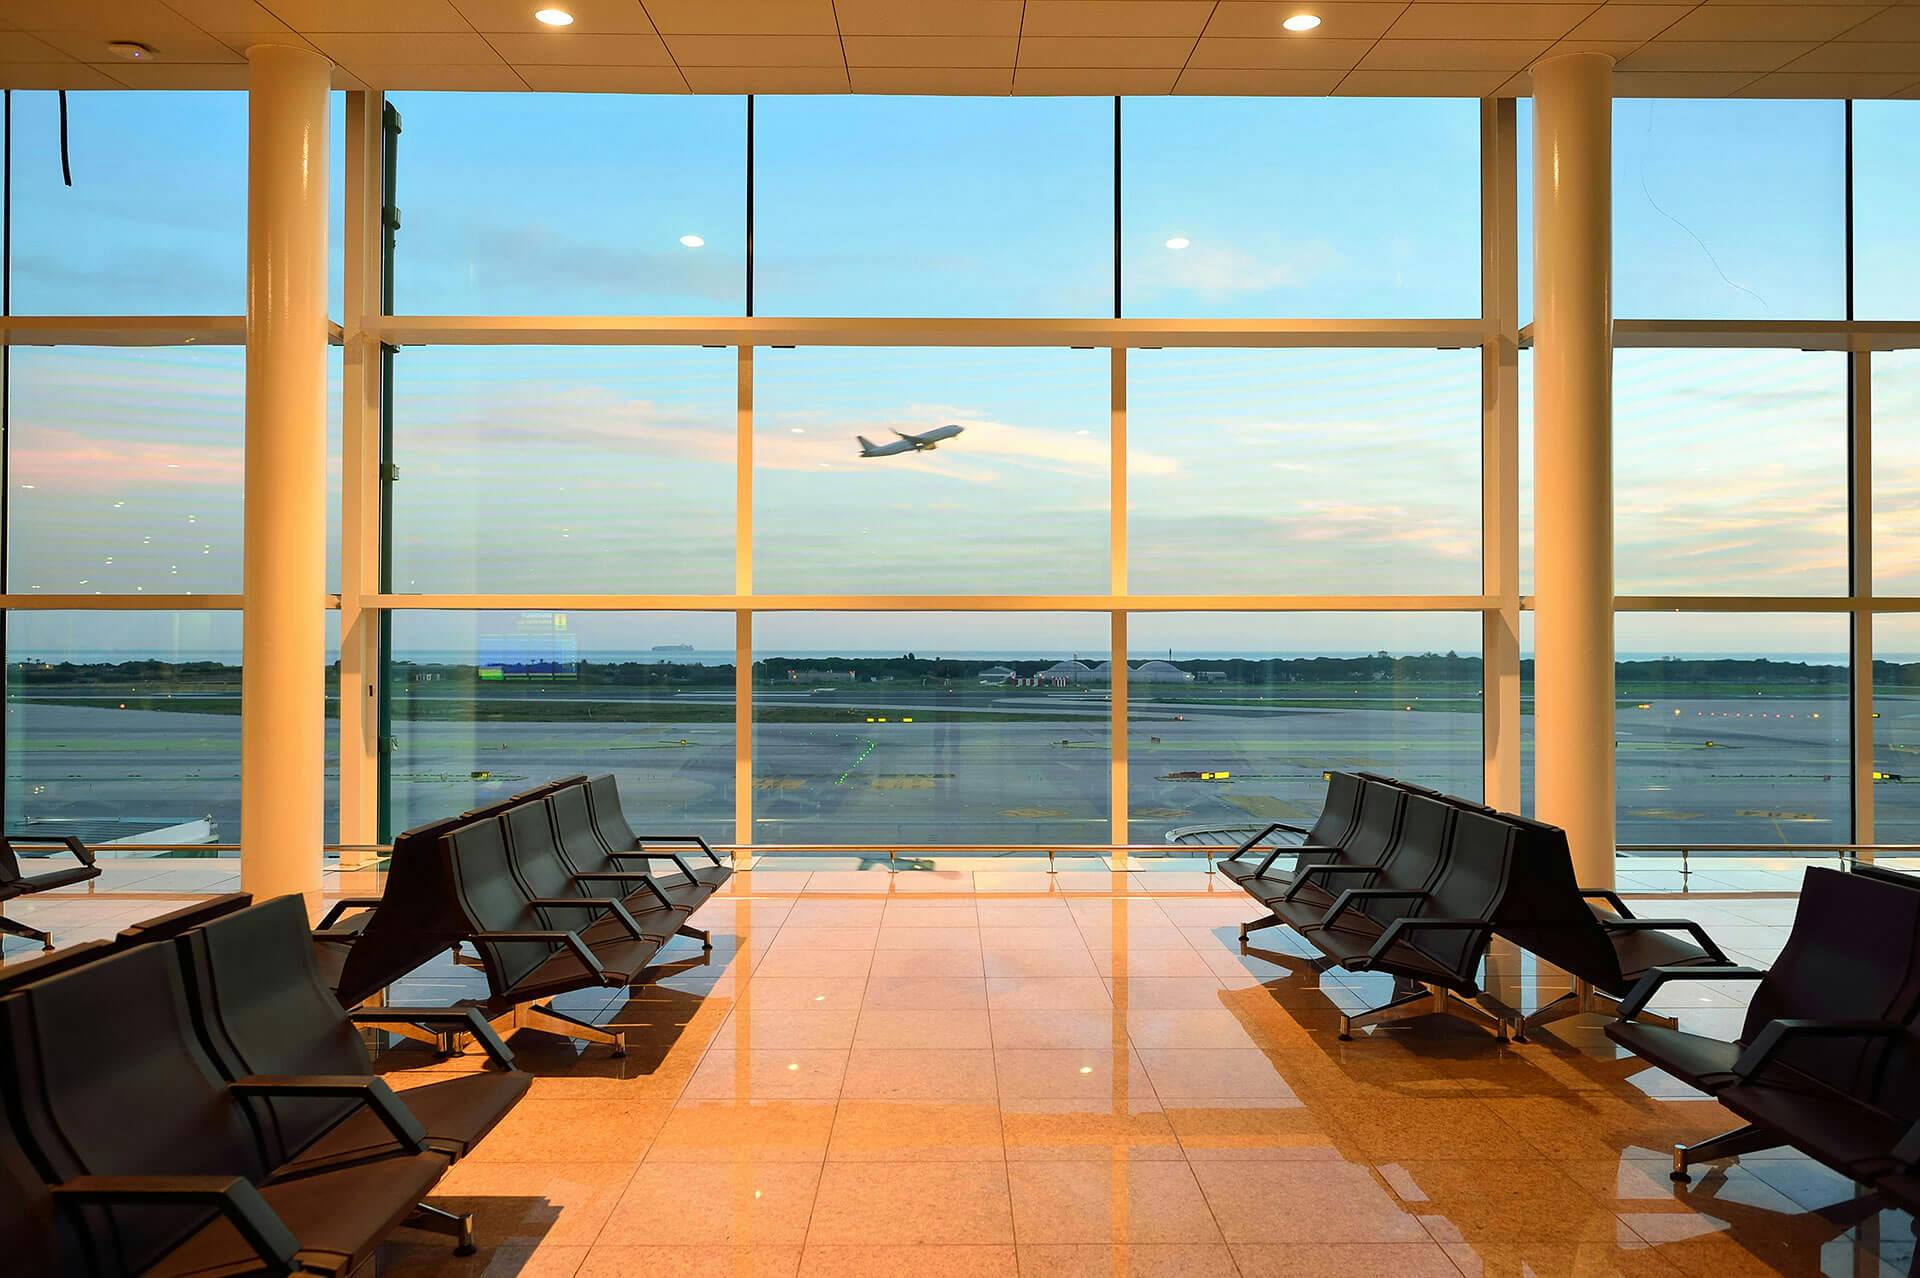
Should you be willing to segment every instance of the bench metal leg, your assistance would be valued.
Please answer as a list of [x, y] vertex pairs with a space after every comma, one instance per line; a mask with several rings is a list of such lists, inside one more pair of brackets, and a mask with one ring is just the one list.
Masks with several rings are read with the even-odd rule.
[[608, 1030], [544, 1004], [527, 1003], [516, 1005], [513, 1009], [490, 1021], [491, 1026], [504, 1040], [519, 1030], [525, 1029], [589, 1043], [610, 1045], [614, 1056], [626, 1056], [625, 1035], [623, 1031]]
[[1673, 1146], [1670, 1179], [1683, 1183], [1691, 1179], [1689, 1168], [1697, 1164], [1779, 1147], [1787, 1142], [1773, 1131], [1752, 1124], [1748, 1124], [1692, 1145], [1677, 1144]]
[[711, 951], [712, 945], [709, 931], [689, 925], [683, 925], [677, 930], [676, 935], [692, 938], [702, 942], [703, 949]]
[[1263, 929], [1267, 927], [1280, 925], [1283, 921], [1275, 914], [1270, 913], [1261, 919], [1241, 924], [1239, 928], [1240, 939], [1244, 941], [1251, 931]]
[[1339, 1038], [1350, 1042], [1355, 1029], [1434, 1014], [1452, 1016], [1490, 1029], [1500, 1043], [1508, 1041], [1508, 1018], [1440, 986], [1418, 986], [1399, 994], [1380, 1007], [1352, 1015], [1342, 1014]]
[[51, 933], [0, 915], [0, 933], [13, 935], [40, 942], [44, 950], [55, 949]]
[[[1526, 1042], [1530, 1031], [1537, 1027], [1584, 1014], [1594, 1014], [1618, 1020], [1621, 1006], [1620, 1002], [1596, 988], [1589, 982], [1576, 980], [1574, 989], [1516, 1021], [1514, 1039], [1518, 1042]], [[1665, 1028], [1677, 1028], [1677, 1021], [1671, 1017], [1644, 1011], [1635, 1018], [1638, 1022]]]
[[404, 1226], [450, 1237], [456, 1240], [454, 1255], [469, 1256], [475, 1254], [476, 1248], [473, 1230], [473, 1218], [471, 1214], [455, 1214], [425, 1203], [417, 1205], [404, 1222]]

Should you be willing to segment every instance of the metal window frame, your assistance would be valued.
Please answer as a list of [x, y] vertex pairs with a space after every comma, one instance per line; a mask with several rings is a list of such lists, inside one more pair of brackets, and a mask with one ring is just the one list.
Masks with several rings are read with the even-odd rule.
[[[393, 149], [383, 94], [348, 93], [347, 308], [331, 339], [345, 348], [342, 592], [326, 601], [342, 613], [342, 843], [383, 841], [389, 765], [383, 675], [391, 614], [417, 609], [729, 612], [735, 619], [735, 844], [752, 845], [753, 620], [756, 613], [794, 611], [1083, 612], [1108, 614], [1114, 670], [1110, 768], [1111, 841], [1127, 844], [1128, 621], [1140, 612], [1475, 612], [1482, 618], [1484, 792], [1488, 801], [1517, 808], [1520, 795], [1519, 623], [1534, 601], [1519, 593], [1517, 353], [1531, 344], [1531, 326], [1518, 326], [1516, 112], [1512, 99], [1480, 103], [1481, 301], [1479, 316], [1418, 319], [1157, 320], [1120, 317], [1117, 256], [1115, 318], [1044, 319], [768, 317], [754, 314], [750, 250], [745, 315], [718, 317], [399, 316], [391, 314]], [[756, 347], [789, 346], [1107, 347], [1111, 355], [1110, 576], [1108, 593], [1079, 595], [815, 595], [758, 593], [753, 585], [753, 361]], [[1126, 352], [1158, 347], [1477, 349], [1482, 365], [1482, 593], [1415, 595], [1135, 595], [1127, 584]], [[390, 358], [404, 345], [722, 345], [737, 350], [735, 574], [730, 594], [413, 594], [393, 592], [389, 577]], [[1878, 596], [1873, 592], [1871, 544], [1871, 361], [1874, 352], [1920, 349], [1920, 321], [1852, 320], [1852, 143], [1848, 103], [1848, 319], [1833, 321], [1617, 320], [1615, 348], [1828, 350], [1849, 352], [1850, 562], [1847, 594], [1832, 596], [1619, 596], [1618, 612], [1846, 613], [1851, 619], [1854, 842], [1872, 840], [1872, 620], [1877, 613], [1920, 613], [1920, 596]], [[16, 316], [0, 303], [0, 347], [240, 345], [246, 336], [242, 316]], [[0, 588], [0, 636], [7, 611], [238, 610], [239, 594], [15, 595]], [[746, 163], [748, 245], [754, 221], [753, 98], [749, 97]], [[1115, 193], [1120, 198], [1121, 100], [1114, 99]]]

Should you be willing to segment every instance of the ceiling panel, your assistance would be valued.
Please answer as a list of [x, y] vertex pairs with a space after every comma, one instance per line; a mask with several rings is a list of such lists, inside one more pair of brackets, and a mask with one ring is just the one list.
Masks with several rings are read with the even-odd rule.
[[[1920, 0], [1331, 0], [0, 0], [0, 88], [234, 88], [244, 83], [244, 50], [266, 39], [314, 47], [336, 62], [336, 86], [599, 92], [838, 92], [979, 94], [1526, 94], [1529, 66], [1542, 58], [1583, 51], [1615, 57], [1620, 96], [1913, 97], [1920, 88]], [[112, 58], [105, 46], [120, 39], [145, 43], [156, 56], [134, 64]], [[575, 23], [552, 30], [532, 17], [542, 3], [568, 8]], [[1323, 19], [1315, 31], [1290, 34], [1280, 24], [1301, 11]]]
[[1022, 0], [970, 0], [966, 3], [955, 3], [951, 0], [836, 0], [834, 7], [838, 20], [838, 30], [845, 35], [888, 35], [1017, 36], [1022, 28]]
[[1018, 40], [1012, 36], [866, 36], [846, 35], [841, 40], [847, 67], [937, 68], [942, 67], [1013, 67]]

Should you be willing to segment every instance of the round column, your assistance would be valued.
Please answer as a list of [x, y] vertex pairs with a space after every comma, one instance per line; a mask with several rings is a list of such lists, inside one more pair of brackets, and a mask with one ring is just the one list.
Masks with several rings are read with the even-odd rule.
[[1580, 883], [1601, 888], [1615, 883], [1615, 789], [1611, 396], [1611, 57], [1581, 52], [1550, 59], [1534, 67], [1535, 387], [1535, 805], [1538, 816], [1567, 830]]
[[330, 62], [309, 49], [264, 44], [248, 48], [250, 70], [241, 799], [241, 886], [258, 897], [319, 891], [324, 837], [326, 472], [325, 385], [327, 346], [327, 180]]

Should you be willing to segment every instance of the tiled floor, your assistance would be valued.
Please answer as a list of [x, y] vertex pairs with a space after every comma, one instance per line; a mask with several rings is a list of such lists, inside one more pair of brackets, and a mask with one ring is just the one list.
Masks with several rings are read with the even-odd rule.
[[[383, 1275], [970, 1274], [1305, 1275], [1905, 1273], [1914, 1262], [1914, 1236], [1904, 1214], [1856, 1210], [1851, 1187], [1802, 1158], [1758, 1156], [1676, 1187], [1666, 1179], [1666, 1148], [1735, 1125], [1716, 1105], [1619, 1056], [1590, 1017], [1508, 1046], [1462, 1021], [1430, 1017], [1338, 1040], [1336, 1010], [1385, 1000], [1381, 979], [1313, 969], [1297, 936], [1269, 929], [1242, 948], [1236, 926], [1261, 912], [1223, 881], [1192, 870], [1121, 874], [1061, 863], [1061, 874], [992, 864], [907, 872], [774, 866], [742, 874], [696, 920], [715, 934], [711, 959], [676, 941], [674, 969], [646, 988], [562, 998], [566, 1010], [629, 1030], [627, 1058], [524, 1034], [515, 1045], [535, 1081], [529, 1099], [439, 1186], [438, 1204], [476, 1213], [481, 1254], [460, 1261], [439, 1240], [399, 1241], [382, 1251]], [[33, 917], [74, 941], [222, 887], [230, 862], [176, 868], [188, 881], [113, 875], [99, 890], [33, 902]], [[1737, 959], [1764, 964], [1779, 950], [1794, 901], [1778, 895], [1666, 898], [1659, 911], [1698, 918]], [[1657, 1006], [1704, 1030], [1733, 1033], [1746, 988], [1687, 983]], [[1565, 980], [1506, 949], [1490, 959], [1489, 986], [1526, 1007], [1554, 997]], [[378, 1058], [397, 1087], [479, 1065], [398, 1042]], [[443, 961], [393, 990], [405, 1002], [452, 1001], [479, 988], [476, 972]], [[355, 875], [329, 877], [330, 891], [359, 893], [371, 885]]]

